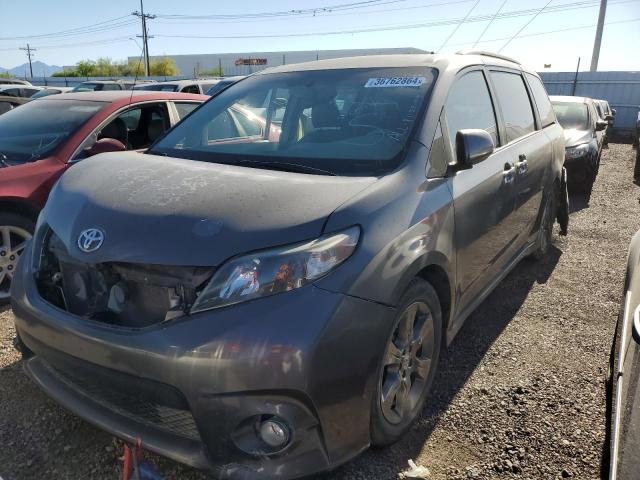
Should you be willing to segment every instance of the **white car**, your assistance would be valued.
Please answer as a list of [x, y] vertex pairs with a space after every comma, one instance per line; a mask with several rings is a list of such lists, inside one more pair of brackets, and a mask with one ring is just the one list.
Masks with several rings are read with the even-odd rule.
[[223, 79], [207, 79], [205, 80], [178, 80], [137, 85], [132, 88], [135, 90], [162, 91], [171, 92], [176, 92], [198, 94], [205, 94], [209, 89], [222, 80]]
[[30, 98], [34, 99], [68, 92], [72, 90], [72, 87], [59, 87], [47, 86], [38, 91]]
[[24, 97], [29, 98], [42, 89], [42, 87], [33, 86], [29, 85], [11, 84], [0, 84], [0, 95], [7, 96], [20, 97]]

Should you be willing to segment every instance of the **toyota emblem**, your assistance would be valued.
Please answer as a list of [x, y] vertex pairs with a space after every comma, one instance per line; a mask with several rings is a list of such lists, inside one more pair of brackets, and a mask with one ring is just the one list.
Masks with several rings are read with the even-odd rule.
[[78, 238], [78, 248], [84, 252], [89, 253], [95, 251], [100, 248], [104, 240], [105, 236], [104, 232], [99, 229], [95, 228], [91, 228], [82, 231]]

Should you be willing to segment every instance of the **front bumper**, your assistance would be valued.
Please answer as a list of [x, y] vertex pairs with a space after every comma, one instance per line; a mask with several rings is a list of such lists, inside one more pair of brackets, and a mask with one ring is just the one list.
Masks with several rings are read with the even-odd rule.
[[[333, 468], [368, 447], [371, 400], [380, 358], [394, 311], [382, 305], [308, 286], [291, 292], [199, 314], [139, 330], [110, 327], [78, 318], [49, 304], [39, 296], [28, 268], [19, 268], [13, 280], [12, 301], [18, 334], [33, 355], [25, 361], [25, 370], [44, 391], [68, 409], [101, 428], [129, 442], [139, 437], [148, 449], [194, 467], [211, 470], [219, 478], [293, 478]], [[264, 415], [274, 415], [288, 423], [293, 434], [287, 448], [276, 455], [246, 454], [233, 439], [239, 425]]]
[[592, 155], [590, 153], [583, 156], [564, 160], [564, 166], [567, 171], [567, 180], [569, 184], [572, 184], [582, 182], [587, 179], [588, 173], [593, 165]]

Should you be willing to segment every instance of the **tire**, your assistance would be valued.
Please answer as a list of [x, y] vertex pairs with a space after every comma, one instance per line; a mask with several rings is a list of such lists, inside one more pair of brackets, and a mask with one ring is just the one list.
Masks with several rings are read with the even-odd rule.
[[436, 372], [442, 343], [442, 316], [440, 304], [435, 290], [429, 283], [416, 277], [409, 285], [399, 302], [398, 311], [381, 356], [371, 414], [371, 441], [373, 445], [382, 446], [394, 443], [408, 430], [419, 417], [424, 405]]
[[590, 194], [592, 190], [597, 174], [595, 170], [593, 165], [585, 165], [585, 171], [584, 180], [576, 184], [576, 193]]
[[[35, 227], [34, 222], [30, 219], [21, 215], [13, 213], [0, 213], [0, 306], [9, 303], [10, 299], [10, 288], [11, 278], [24, 247], [24, 242], [32, 237]], [[9, 245], [7, 249], [6, 242], [8, 238]]]
[[568, 189], [566, 169], [563, 168], [560, 186], [557, 193], [557, 198], [556, 219], [560, 227], [559, 235], [566, 236], [568, 232], [569, 220], [569, 214], [570, 210]]
[[542, 260], [548, 253], [552, 244], [553, 238], [553, 228], [557, 214], [557, 202], [559, 187], [555, 182], [551, 191], [547, 193], [545, 198], [541, 207], [542, 211], [540, 215], [540, 223], [536, 243], [536, 249], [530, 256], [535, 260]]

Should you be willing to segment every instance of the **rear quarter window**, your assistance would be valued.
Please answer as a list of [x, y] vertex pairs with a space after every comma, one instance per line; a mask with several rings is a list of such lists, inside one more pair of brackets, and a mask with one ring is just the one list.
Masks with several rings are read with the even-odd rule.
[[546, 90], [541, 80], [536, 76], [527, 73], [526, 76], [532, 92], [533, 96], [539, 115], [541, 123], [541, 127], [543, 128], [556, 122], [556, 118]]

